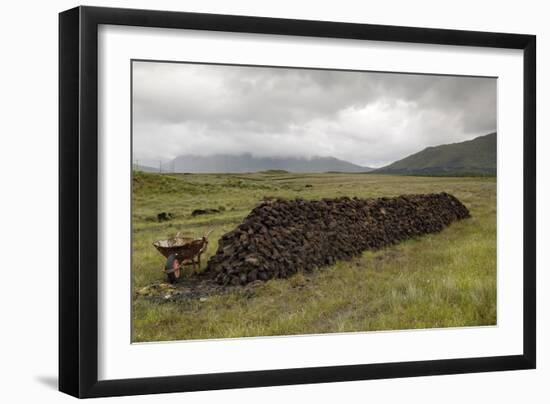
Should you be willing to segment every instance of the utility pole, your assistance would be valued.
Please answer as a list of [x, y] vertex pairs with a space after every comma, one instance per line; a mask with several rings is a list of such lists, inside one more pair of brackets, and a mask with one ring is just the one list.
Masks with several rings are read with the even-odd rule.
[[163, 161], [159, 160], [159, 173], [162, 173], [162, 162]]

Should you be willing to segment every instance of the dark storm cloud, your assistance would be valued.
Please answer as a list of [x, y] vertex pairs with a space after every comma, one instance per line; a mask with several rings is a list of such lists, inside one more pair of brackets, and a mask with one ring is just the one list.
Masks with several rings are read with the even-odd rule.
[[465, 140], [494, 131], [496, 127], [496, 79], [438, 76], [248, 67], [139, 62], [133, 62], [134, 156], [142, 160], [167, 159], [183, 154], [252, 153], [261, 156], [333, 156], [359, 164], [377, 166], [383, 165], [429, 146]]

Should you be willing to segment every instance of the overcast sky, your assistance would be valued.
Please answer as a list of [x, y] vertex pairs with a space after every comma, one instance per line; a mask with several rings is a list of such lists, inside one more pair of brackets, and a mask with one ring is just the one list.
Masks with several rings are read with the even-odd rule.
[[496, 131], [496, 79], [440, 76], [338, 71], [144, 62], [133, 62], [133, 144], [134, 160], [144, 164], [159, 160], [166, 161], [182, 154], [206, 155], [251, 153], [258, 156], [333, 156], [359, 165], [377, 167], [383, 166], [429, 146], [463, 141]]

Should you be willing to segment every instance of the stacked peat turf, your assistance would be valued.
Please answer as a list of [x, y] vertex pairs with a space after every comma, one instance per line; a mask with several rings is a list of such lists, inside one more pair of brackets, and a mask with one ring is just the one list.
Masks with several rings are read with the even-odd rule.
[[365, 250], [374, 250], [416, 236], [440, 231], [454, 221], [469, 217], [469, 211], [458, 199], [447, 193], [438, 194], [406, 195], [393, 198], [363, 199], [345, 197], [334, 199], [312, 200], [290, 200], [278, 199], [267, 201], [254, 208], [241, 225], [221, 238], [216, 254], [210, 258], [206, 271], [220, 284], [242, 285], [260, 279], [285, 278], [301, 270], [310, 271], [319, 267], [334, 264], [336, 260], [347, 259], [359, 255]]

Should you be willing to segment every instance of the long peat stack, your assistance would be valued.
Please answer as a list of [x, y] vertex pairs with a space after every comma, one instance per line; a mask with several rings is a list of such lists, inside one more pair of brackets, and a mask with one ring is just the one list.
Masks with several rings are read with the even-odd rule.
[[255, 207], [241, 225], [221, 238], [216, 254], [210, 258], [206, 271], [220, 284], [243, 285], [256, 280], [266, 280], [274, 278], [286, 278], [299, 271], [310, 271], [322, 266], [333, 265], [337, 260], [353, 258], [366, 250], [375, 250], [407, 239], [425, 234], [439, 232], [453, 222], [470, 216], [468, 209], [455, 197], [447, 193], [406, 195], [393, 198], [361, 199], [344, 197], [334, 199], [312, 200], [297, 199], [293, 200], [277, 199], [265, 202]]

